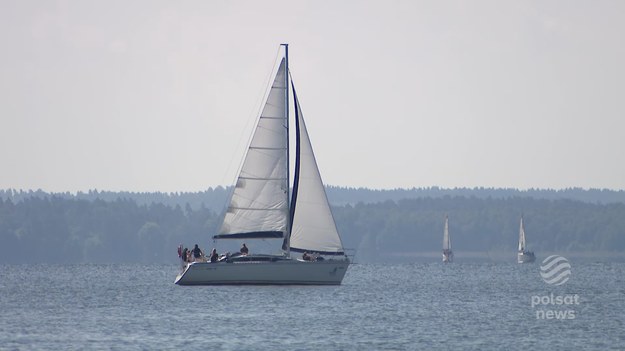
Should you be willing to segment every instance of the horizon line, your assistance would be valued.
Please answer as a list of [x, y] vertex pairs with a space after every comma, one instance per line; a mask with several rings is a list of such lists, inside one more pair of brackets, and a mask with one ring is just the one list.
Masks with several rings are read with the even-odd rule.
[[[442, 190], [443, 191], [466, 190], [484, 190], [529, 192], [534, 191], [552, 191], [557, 192], [574, 190], [581, 191], [599, 191], [624, 192], [625, 189], [619, 189], [595, 187], [583, 187], [579, 186], [556, 188], [547, 187], [543, 188], [537, 187], [524, 188], [508, 187], [480, 186], [444, 187], [435, 185], [416, 187], [418, 186], [408, 187], [382, 188], [378, 188], [362, 186], [349, 186], [325, 184], [324, 188], [337, 188], [351, 190], [363, 190], [384, 192], [389, 191]], [[204, 189], [188, 190], [176, 190], [172, 191], [162, 190], [119, 190], [99, 189], [96, 187], [86, 190], [67, 190], [63, 191], [45, 190], [41, 188], [34, 189], [14, 188], [0, 188], [0, 191], [6, 192], [11, 191], [19, 193], [41, 192], [49, 194], [70, 194], [75, 195], [80, 193], [87, 194], [92, 192], [101, 193], [125, 193], [148, 194], [183, 194], [198, 193], [221, 188], [228, 189], [234, 185], [218, 185], [216, 186], [210, 186]]]

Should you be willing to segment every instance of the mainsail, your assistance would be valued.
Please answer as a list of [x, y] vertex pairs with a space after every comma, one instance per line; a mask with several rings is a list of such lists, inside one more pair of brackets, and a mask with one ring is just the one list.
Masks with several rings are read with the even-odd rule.
[[282, 238], [287, 231], [287, 217], [289, 213], [288, 191], [288, 151], [287, 108], [285, 96], [287, 92], [286, 73], [286, 60], [283, 58], [280, 64], [255, 130], [244, 160], [219, 233], [215, 238]]

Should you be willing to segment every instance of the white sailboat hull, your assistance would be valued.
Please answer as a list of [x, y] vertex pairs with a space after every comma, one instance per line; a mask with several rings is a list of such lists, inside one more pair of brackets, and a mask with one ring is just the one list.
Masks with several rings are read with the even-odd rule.
[[269, 261], [227, 262], [209, 263], [205, 262], [195, 262], [188, 265], [183, 272], [177, 276], [175, 283], [179, 285], [300, 285], [340, 285], [350, 263], [348, 259], [315, 261], [302, 261], [295, 259], [282, 259], [273, 262]]
[[535, 254], [534, 256], [533, 252], [519, 252], [517, 256], [518, 256], [517, 259], [518, 263], [531, 263], [535, 261]]
[[449, 263], [453, 262], [453, 253], [451, 252], [447, 253], [443, 253], [443, 256], [442, 261], [445, 263]]

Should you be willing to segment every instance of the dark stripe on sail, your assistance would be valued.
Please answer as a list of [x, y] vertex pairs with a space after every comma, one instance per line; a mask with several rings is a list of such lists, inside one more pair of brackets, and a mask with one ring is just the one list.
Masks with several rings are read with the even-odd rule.
[[[293, 93], [295, 105], [295, 115], [296, 143], [295, 158], [294, 181], [292, 189], [292, 193], [290, 211], [290, 219], [289, 223], [290, 227], [288, 231], [289, 235], [292, 231], [294, 215], [297, 202], [297, 198], [299, 185], [300, 165], [300, 134], [299, 111], [299, 103], [297, 99], [295, 88], [293, 82], [291, 82]], [[283, 244], [283, 250], [287, 250], [287, 240], [290, 239], [285, 237]]]
[[294, 252], [302, 253], [304, 252], [313, 253], [317, 253], [323, 255], [345, 255], [344, 251], [334, 252], [336, 251], [326, 251], [310, 250], [306, 250], [298, 248], [291, 247], [291, 251]]
[[281, 231], [257, 231], [255, 232], [251, 232], [228, 234], [222, 234], [214, 235], [212, 239], [253, 239], [276, 238], [283, 238], [285, 234]]

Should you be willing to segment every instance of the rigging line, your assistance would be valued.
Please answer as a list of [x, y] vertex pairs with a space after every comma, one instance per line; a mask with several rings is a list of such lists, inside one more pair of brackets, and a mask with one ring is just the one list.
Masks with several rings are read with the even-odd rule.
[[282, 181], [286, 178], [264, 178], [254, 177], [240, 176], [239, 179], [244, 180], [254, 180], [271, 181]]

